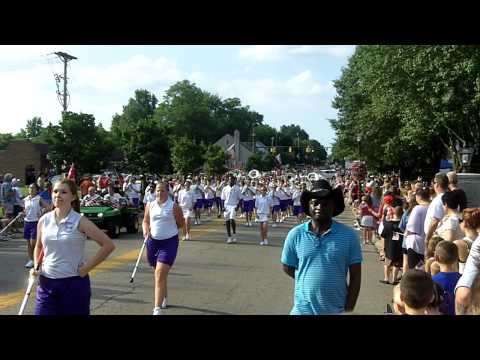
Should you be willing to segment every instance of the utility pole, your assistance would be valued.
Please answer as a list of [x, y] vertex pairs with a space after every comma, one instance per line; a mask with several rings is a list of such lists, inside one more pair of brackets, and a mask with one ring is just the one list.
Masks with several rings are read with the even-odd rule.
[[[77, 59], [77, 58], [73, 56], [63, 52], [55, 52], [55, 56], [56, 55], [61, 59], [64, 64], [63, 87], [63, 101], [61, 101], [61, 104], [63, 108], [63, 112], [66, 112], [68, 104], [67, 103], [67, 71], [67, 63], [72, 60]], [[58, 83], [61, 77], [62, 76], [56, 76], [57, 86], [57, 95], [61, 96], [60, 95], [60, 91], [58, 89]]]

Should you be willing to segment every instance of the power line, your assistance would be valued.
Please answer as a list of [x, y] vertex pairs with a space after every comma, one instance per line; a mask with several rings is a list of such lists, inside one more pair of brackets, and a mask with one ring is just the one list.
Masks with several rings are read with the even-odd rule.
[[[77, 58], [73, 56], [63, 52], [55, 52], [54, 54], [58, 56], [64, 65], [64, 71], [63, 75], [54, 74], [55, 79], [57, 87], [57, 96], [63, 108], [63, 112], [66, 112], [69, 104], [69, 98], [70, 96], [67, 90], [67, 84], [68, 80], [67, 73], [67, 65], [69, 61], [77, 59]], [[62, 79], [63, 81], [63, 95], [60, 91], [59, 84]]]

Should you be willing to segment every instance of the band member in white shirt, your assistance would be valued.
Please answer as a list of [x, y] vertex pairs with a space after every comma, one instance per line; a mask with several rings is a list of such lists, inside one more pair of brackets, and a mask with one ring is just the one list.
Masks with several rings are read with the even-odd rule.
[[194, 182], [195, 183], [191, 186], [191, 190], [193, 194], [194, 198], [194, 204], [193, 208], [195, 217], [194, 222], [195, 225], [200, 225], [201, 223], [201, 211], [203, 207], [204, 199], [204, 192], [203, 187], [201, 184], [201, 180], [197, 177]]
[[255, 192], [251, 185], [251, 181], [247, 180], [245, 185], [242, 189], [243, 208], [245, 213], [246, 219], [246, 225], [250, 227], [252, 226], [252, 213], [255, 206], [255, 199], [254, 201]]
[[272, 223], [273, 221], [272, 227], [277, 227], [277, 222], [279, 222], [280, 204], [280, 198], [278, 197], [276, 189], [277, 189], [276, 185], [274, 183], [270, 183], [269, 188], [270, 186], [270, 190], [268, 194], [271, 198], [272, 200]]
[[[229, 184], [223, 188], [221, 198], [224, 202], [225, 206], [224, 217], [226, 225], [228, 237], [227, 240], [227, 244], [236, 243], [236, 225], [235, 221], [236, 211], [238, 207], [241, 197], [241, 190], [238, 185], [235, 184], [236, 180], [233, 175], [229, 175]], [[233, 238], [232, 234], [231, 230], [233, 230]]]
[[260, 226], [260, 232], [261, 240], [260, 245], [264, 246], [269, 244], [267, 239], [268, 233], [268, 215], [270, 214], [272, 206], [272, 198], [266, 194], [266, 187], [262, 185], [258, 188], [258, 192], [255, 198], [255, 207], [257, 211], [257, 215]]
[[215, 197], [215, 185], [212, 179], [212, 181], [205, 180], [204, 186], [205, 196], [205, 202], [204, 209], [207, 209], [208, 213], [208, 216], [211, 217], [212, 213], [212, 209]]
[[187, 179], [185, 182], [184, 186], [178, 193], [178, 203], [183, 212], [183, 216], [185, 221], [184, 231], [184, 235], [181, 240], [190, 240], [191, 219], [194, 215], [193, 216], [194, 196], [191, 190], [191, 180]]

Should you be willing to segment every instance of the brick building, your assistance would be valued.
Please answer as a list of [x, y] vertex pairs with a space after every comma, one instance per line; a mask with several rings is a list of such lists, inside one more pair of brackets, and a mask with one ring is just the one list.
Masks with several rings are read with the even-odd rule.
[[50, 166], [48, 159], [47, 161], [48, 148], [48, 144], [42, 144], [34, 143], [26, 139], [20, 140], [13, 140], [5, 150], [0, 150], [0, 174], [12, 173], [14, 177], [21, 180], [21, 185], [27, 185], [35, 181], [40, 173], [46, 173]]

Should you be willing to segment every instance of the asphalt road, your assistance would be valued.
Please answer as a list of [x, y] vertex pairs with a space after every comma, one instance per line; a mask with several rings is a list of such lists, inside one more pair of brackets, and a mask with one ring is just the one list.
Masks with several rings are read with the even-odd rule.
[[[288, 314], [292, 306], [293, 296], [293, 280], [283, 273], [280, 260], [283, 243], [289, 229], [296, 224], [292, 217], [275, 229], [270, 227], [269, 246], [259, 246], [259, 226], [245, 227], [243, 218], [237, 220], [237, 244], [225, 244], [226, 232], [222, 220], [215, 217], [193, 227], [191, 241], [181, 241], [177, 258], [168, 280], [168, 308], [163, 312], [167, 315], [251, 315]], [[90, 274], [92, 287], [91, 315], [148, 315], [152, 313], [153, 303], [153, 270], [149, 268], [144, 255], [132, 285], [129, 280], [143, 240], [140, 235], [122, 233], [121, 237], [114, 240], [117, 246], [115, 251], [109, 258]], [[26, 259], [26, 245], [23, 239], [15, 238], [5, 242], [0, 242], [0, 314], [17, 314], [27, 283], [27, 272], [24, 266]], [[382, 278], [382, 264], [373, 245], [362, 246], [364, 258], [362, 269], [362, 287], [354, 314], [382, 314], [386, 304], [392, 297], [392, 286], [380, 284], [378, 280]], [[352, 225], [353, 221], [350, 210], [346, 209], [336, 220]], [[98, 247], [93, 241], [87, 241], [87, 256], [94, 254]], [[25, 314], [34, 314], [34, 293], [32, 293]]]

